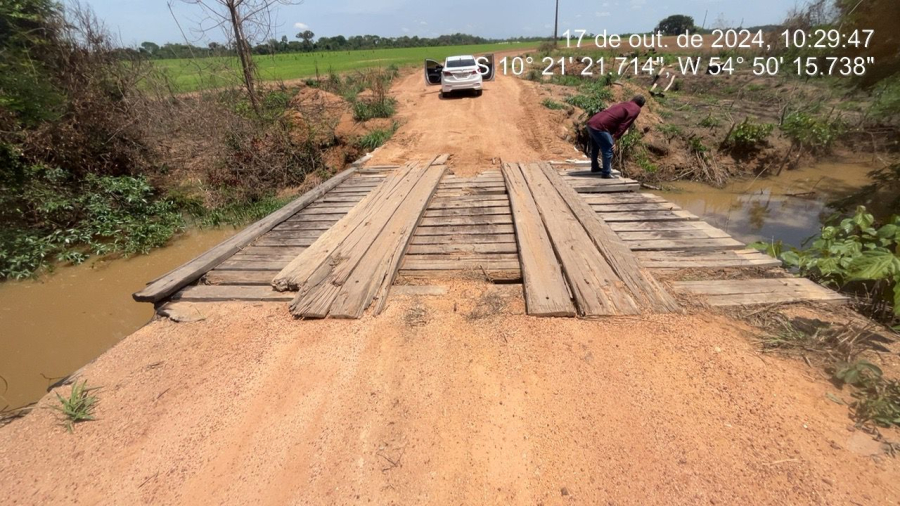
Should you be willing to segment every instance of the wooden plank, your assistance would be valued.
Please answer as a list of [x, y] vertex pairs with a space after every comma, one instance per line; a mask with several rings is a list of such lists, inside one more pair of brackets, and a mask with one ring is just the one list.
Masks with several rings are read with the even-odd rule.
[[300, 284], [306, 282], [312, 274], [336, 249], [347, 237], [352, 232], [362, 225], [371, 212], [378, 208], [382, 196], [390, 194], [403, 182], [409, 177], [414, 165], [410, 163], [390, 174], [387, 179], [339, 222], [322, 234], [317, 241], [282, 270], [273, 280], [273, 286], [278, 290], [284, 291], [298, 288]]
[[731, 306], [765, 305], [810, 302], [815, 302], [839, 304], [845, 304], [849, 302], [849, 298], [837, 295], [833, 295], [804, 293], [770, 293], [766, 294], [745, 294], [723, 295], [707, 296], [706, 301], [709, 305], [718, 307]]
[[668, 202], [663, 198], [652, 194], [635, 192], [630, 192], [626, 193], [585, 194], [581, 195], [584, 200], [591, 204], [624, 203], [640, 203], [663, 202]]
[[322, 198], [319, 202], [324, 203], [357, 203], [363, 200], [365, 198], [361, 196], [350, 195], [350, 196], [339, 194], [328, 194]]
[[254, 244], [258, 246], [271, 247], [309, 247], [316, 241], [317, 237], [309, 237], [305, 238], [299, 237], [295, 238], [287, 237], [277, 238], [279, 237], [271, 237], [267, 235], [257, 240]]
[[492, 207], [470, 208], [427, 210], [424, 215], [425, 217], [434, 218], [444, 217], [467, 216], [507, 215], [511, 215], [511, 209], [507, 206], [505, 207]]
[[734, 239], [727, 238], [728, 239], [667, 239], [634, 241], [626, 242], [627, 247], [633, 251], [648, 250], [682, 250], [686, 249], [697, 250], [713, 250], [742, 249], [746, 245]]
[[205, 284], [210, 285], [237, 285], [250, 286], [254, 285], [261, 286], [265, 286], [270, 289], [273, 276], [277, 274], [277, 271], [268, 271], [264, 270], [256, 271], [241, 271], [213, 270], [206, 274], [203, 279]]
[[500, 255], [490, 255], [482, 257], [472, 256], [459, 257], [455, 258], [443, 256], [430, 255], [408, 255], [401, 261], [401, 269], [408, 270], [478, 270], [482, 269], [491, 270], [504, 270], [509, 269], [520, 270], [520, 263], [516, 254], [512, 258], [505, 258]]
[[279, 271], [289, 264], [290, 260], [239, 260], [229, 259], [217, 266], [216, 270], [261, 271]]
[[478, 244], [516, 244], [515, 234], [494, 234], [486, 235], [482, 234], [476, 235], [464, 235], [460, 234], [448, 235], [421, 235], [417, 232], [411, 240], [411, 245], [427, 245], [431, 244], [436, 245], [444, 244], [448, 245], [459, 244], [467, 244], [471, 245]]
[[679, 206], [669, 203], [646, 202], [648, 203], [618, 203], [590, 204], [590, 207], [596, 212], [607, 213], [624, 212], [647, 211], [665, 211], [682, 210]]
[[675, 289], [683, 292], [705, 297], [708, 304], [716, 306], [754, 305], [764, 304], [813, 301], [842, 303], [848, 301], [847, 297], [804, 278], [772, 278], [762, 279], [696, 281], [678, 282], [672, 283]]
[[272, 230], [280, 232], [289, 231], [310, 231], [314, 230], [323, 231], [327, 230], [340, 221], [339, 219], [328, 219], [330, 220], [314, 221], [301, 221], [297, 222], [285, 221]]
[[408, 250], [407, 254], [411, 255], [430, 254], [440, 254], [453, 255], [466, 254], [513, 253], [518, 252], [516, 243], [486, 243], [470, 244], [411, 244]]
[[595, 214], [581, 196], [565, 183], [555, 170], [547, 163], [536, 166], [553, 186], [586, 232], [593, 245], [600, 253], [613, 272], [625, 285], [636, 303], [657, 312], [671, 312], [679, 309], [675, 300], [640, 263], [630, 250], [630, 245], [626, 245], [606, 223]]
[[508, 283], [521, 282], [522, 279], [521, 272], [518, 268], [497, 269], [489, 268], [474, 268], [458, 270], [448, 269], [421, 270], [407, 269], [401, 268], [398, 274], [400, 277], [412, 279], [419, 278], [425, 278], [429, 279], [438, 278], [456, 278], [476, 276], [496, 283], [501, 282]]
[[731, 238], [725, 233], [721, 236], [712, 236], [709, 231], [699, 229], [693, 230], [650, 231], [642, 232], [617, 232], [618, 237], [626, 242], [649, 240], [671, 239], [674, 240], [700, 239], [725, 238]]
[[681, 221], [659, 222], [644, 222], [640, 221], [624, 222], [613, 222], [607, 221], [610, 228], [618, 233], [623, 232], [667, 231], [692, 230], [697, 230], [710, 226], [700, 221]]
[[387, 297], [396, 275], [402, 257], [408, 246], [411, 236], [446, 170], [446, 166], [431, 166], [403, 201], [380, 234], [376, 238], [369, 250], [343, 284], [328, 313], [335, 318], [360, 318], [365, 310], [375, 301], [374, 314], [380, 314], [386, 304]]
[[497, 234], [510, 234], [514, 233], [514, 228], [512, 224], [506, 225], [471, 225], [449, 226], [426, 226], [420, 225], [416, 232], [416, 236], [445, 235], [451, 234], [470, 235]]
[[351, 205], [336, 207], [320, 207], [317, 205], [313, 205], [308, 208], [295, 215], [291, 219], [308, 216], [319, 215], [325, 215], [338, 214], [342, 215], [348, 213], [355, 206]]
[[638, 221], [644, 222], [653, 221], [684, 221], [699, 220], [699, 218], [688, 211], [680, 210], [674, 211], [659, 211], [611, 213], [607, 213], [600, 211], [596, 213], [607, 222], [615, 222]]
[[269, 286], [216, 286], [200, 285], [188, 287], [177, 293], [172, 298], [173, 300], [201, 302], [244, 301], [256, 301], [279, 302], [290, 300], [292, 295], [275, 291]]
[[[399, 208], [402, 217], [406, 218], [404, 205], [425, 206], [445, 169], [442, 165], [429, 171], [431, 163], [413, 166], [398, 184], [387, 192], [379, 194], [374, 204], [358, 221], [363, 223], [343, 236], [335, 248], [308, 276], [298, 277], [295, 272], [283, 277], [298, 287], [298, 293], [289, 307], [294, 315], [309, 318], [323, 318], [328, 316], [332, 306], [356, 268], [373, 245], [380, 248], [384, 241], [379, 239], [379, 235], [399, 234], [407, 237], [413, 231], [389, 226]], [[344, 313], [344, 306], [339, 302], [338, 313]], [[361, 270], [367, 276], [372, 277], [372, 271]], [[363, 287], [363, 300], [369, 292]], [[303, 265], [297, 270], [306, 271], [307, 267]], [[393, 238], [385, 244], [394, 245]], [[413, 213], [416, 219], [420, 213]], [[303, 254], [297, 260], [303, 260]]]
[[571, 290], [581, 313], [588, 317], [639, 313], [639, 308], [635, 301], [597, 248], [581, 223], [571, 211], [563, 198], [538, 164], [518, 165], [532, 194]]
[[[518, 248], [510, 248], [518, 251], [524, 280], [524, 290], [528, 315], [539, 316], [576, 316], [576, 310], [560, 265], [557, 261], [553, 246], [527, 182], [517, 164], [504, 164], [503, 168], [514, 219]], [[511, 251], [491, 251], [502, 253]]]
[[434, 199], [429, 206], [429, 210], [454, 209], [468, 209], [498, 207], [509, 207], [509, 200], [505, 197], [497, 198], [473, 200], [459, 200], [451, 198]]
[[474, 225], [494, 225], [513, 224], [512, 215], [509, 214], [505, 215], [471, 216], [442, 217], [436, 218], [423, 218], [421, 225], [427, 227], [438, 227]]
[[340, 173], [273, 213], [249, 226], [239, 233], [165, 275], [133, 295], [134, 300], [141, 302], [158, 302], [175, 293], [183, 287], [197, 280], [204, 274], [248, 244], [252, 242], [351, 177], [356, 172], [354, 167]]

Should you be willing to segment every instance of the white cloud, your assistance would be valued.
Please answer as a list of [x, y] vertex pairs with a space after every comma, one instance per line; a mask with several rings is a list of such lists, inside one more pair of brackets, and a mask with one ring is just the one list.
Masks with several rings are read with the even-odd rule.
[[400, 29], [405, 33], [409, 33], [411, 29], [404, 27]]
[[301, 30], [305, 30], [309, 29], [309, 26], [307, 24], [300, 22], [296, 22], [294, 25], [294, 27]]
[[420, 21], [420, 23], [419, 24], [423, 26], [427, 26], [429, 24], [425, 21]]
[[544, 27], [545, 28], [547, 29], [552, 28], [552, 25], [548, 24], [545, 24]]
[[597, 12], [595, 13], [596, 17], [608, 17], [612, 14], [611, 13], [607, 11], [602, 11], [604, 12]]

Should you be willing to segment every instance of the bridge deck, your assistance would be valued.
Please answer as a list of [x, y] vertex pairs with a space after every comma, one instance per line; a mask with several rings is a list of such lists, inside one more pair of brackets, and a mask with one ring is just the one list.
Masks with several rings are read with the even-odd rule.
[[[747, 270], [748, 274], [780, 268], [780, 262], [754, 250], [661, 197], [639, 191], [639, 183], [629, 179], [600, 180], [575, 164], [554, 164], [562, 177], [610, 227], [643, 265], [653, 273], [677, 277], [686, 271], [702, 273], [703, 281], [673, 282], [672, 290], [704, 297], [713, 305], [738, 305], [777, 302], [813, 301], [842, 302], [845, 298], [810, 281], [766, 275], [766, 279], [734, 281], [714, 278], [724, 269]], [[489, 169], [472, 178], [445, 174], [412, 236], [399, 268], [399, 278], [477, 277], [496, 282], [521, 282], [522, 276], [520, 254], [506, 182], [500, 169]], [[394, 167], [360, 169], [208, 270], [196, 283], [188, 282], [174, 294], [155, 302], [174, 300], [201, 302], [226, 301], [291, 301], [295, 293], [278, 293], [270, 287], [275, 276], [374, 189]]]

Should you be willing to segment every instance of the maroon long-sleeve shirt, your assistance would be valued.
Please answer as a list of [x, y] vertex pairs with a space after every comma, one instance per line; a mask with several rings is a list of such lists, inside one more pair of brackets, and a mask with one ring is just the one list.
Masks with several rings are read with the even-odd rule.
[[627, 131], [641, 112], [641, 107], [636, 103], [632, 101], [616, 104], [594, 115], [586, 124], [595, 130], [609, 132], [617, 141]]

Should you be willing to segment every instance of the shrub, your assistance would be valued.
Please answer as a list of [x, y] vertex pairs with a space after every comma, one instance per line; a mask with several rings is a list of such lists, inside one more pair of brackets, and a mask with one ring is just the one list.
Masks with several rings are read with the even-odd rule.
[[700, 121], [699, 126], [707, 128], [713, 128], [717, 127], [722, 123], [719, 119], [710, 114]]
[[393, 135], [399, 127], [398, 123], [394, 122], [391, 128], [385, 129], [377, 129], [372, 131], [358, 140], [357, 145], [361, 148], [368, 151], [372, 151], [386, 143]]
[[781, 126], [781, 131], [797, 145], [809, 148], [830, 148], [834, 141], [844, 130], [844, 125], [837, 121], [830, 123], [801, 112], [793, 112], [786, 116]]
[[391, 118], [396, 112], [396, 101], [390, 97], [383, 100], [370, 102], [358, 100], [353, 103], [354, 118], [358, 121], [365, 121], [376, 118]]
[[579, 89], [579, 94], [566, 100], [569, 104], [583, 109], [590, 117], [606, 108], [609, 101], [614, 98], [610, 89], [600, 81], [593, 81], [582, 85]]
[[752, 122], [747, 117], [743, 122], [735, 125], [724, 141], [724, 146], [730, 148], [740, 151], [752, 151], [758, 149], [760, 145], [764, 143], [768, 137], [774, 130], [774, 124], [763, 123], [761, 124]]
[[72, 182], [73, 176], [60, 169], [37, 165], [25, 167], [23, 183], [19, 187], [18, 198], [4, 197], [2, 204], [8, 208], [5, 222], [11, 224], [0, 232], [0, 278], [25, 278], [54, 261], [81, 263], [91, 255], [118, 253], [127, 255], [147, 253], [150, 249], [164, 245], [172, 236], [184, 229], [185, 221], [173, 201], [156, 197], [152, 188], [144, 178], [125, 176], [98, 176], [90, 173], [80, 182]]
[[862, 287], [872, 297], [866, 302], [868, 314], [883, 320], [889, 320], [893, 317], [900, 317], [900, 244], [900, 217], [894, 216], [882, 227], [874, 229], [875, 219], [861, 205], [853, 216], [823, 227], [819, 236], [814, 240], [809, 248], [783, 251], [780, 245], [754, 244], [753, 246], [781, 259], [788, 266], [794, 268], [802, 275], [838, 289]]
[[542, 101], [542, 105], [547, 108], [553, 110], [564, 110], [569, 108], [567, 105], [553, 100], [549, 98], [547, 98]]

